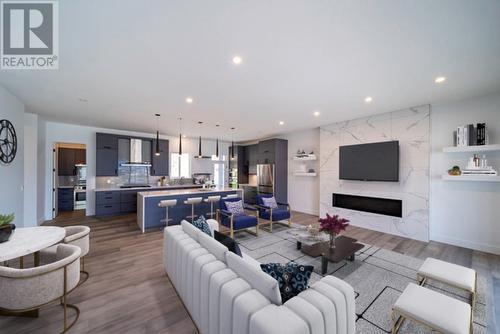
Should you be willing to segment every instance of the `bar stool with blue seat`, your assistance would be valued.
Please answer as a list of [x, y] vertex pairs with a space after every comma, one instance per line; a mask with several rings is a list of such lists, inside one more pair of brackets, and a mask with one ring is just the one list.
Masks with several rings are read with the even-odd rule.
[[186, 219], [191, 219], [191, 222], [194, 222], [194, 219], [198, 216], [193, 212], [195, 212], [194, 207], [195, 209], [195, 205], [199, 204], [202, 202], [203, 198], [201, 197], [189, 197], [191, 198], [187, 198], [184, 202], [184, 204], [189, 205], [191, 205], [191, 215], [186, 216]]
[[210, 212], [206, 215], [213, 219], [215, 215], [215, 220], [219, 221], [218, 212], [216, 211], [214, 211], [214, 203], [219, 202], [221, 198], [221, 196], [219, 195], [215, 195], [213, 196], [209, 196], [203, 200], [205, 201], [203, 202], [210, 203]]
[[276, 203], [275, 207], [270, 206], [267, 199], [271, 199], [275, 196], [271, 194], [258, 194], [256, 198], [257, 202], [256, 206], [258, 210], [260, 219], [263, 219], [269, 222], [264, 224], [269, 224], [270, 232], [272, 232], [273, 228], [273, 223], [279, 223], [285, 225], [291, 226], [291, 209], [289, 203]]
[[172, 219], [169, 219], [169, 207], [171, 207], [177, 205], [177, 199], [170, 199], [168, 200], [163, 200], [157, 205], [161, 208], [165, 208], [166, 214], [165, 219], [162, 219], [161, 222], [166, 224], [164, 225], [167, 226], [168, 226], [170, 221], [172, 221]]
[[[241, 230], [245, 230], [248, 232], [257, 236], [259, 227], [259, 218], [257, 210], [255, 208], [248, 206], [244, 206], [242, 198], [222, 198], [219, 203], [219, 208], [220, 224], [230, 229], [230, 237], [234, 239], [234, 231]], [[235, 203], [239, 202], [241, 201], [242, 212], [238, 213], [231, 212], [228, 208], [228, 202]], [[245, 213], [244, 209], [250, 210], [255, 212], [255, 214], [251, 215]], [[255, 233], [247, 229], [255, 227]]]

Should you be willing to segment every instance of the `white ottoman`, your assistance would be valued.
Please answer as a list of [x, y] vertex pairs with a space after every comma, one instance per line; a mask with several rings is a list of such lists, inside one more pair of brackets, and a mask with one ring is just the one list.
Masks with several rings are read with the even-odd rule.
[[417, 281], [420, 285], [424, 285], [427, 279], [432, 279], [469, 292], [471, 295], [470, 301], [472, 308], [474, 308], [476, 296], [477, 282], [477, 274], [475, 270], [462, 266], [431, 258], [427, 258], [417, 272]]
[[472, 334], [472, 311], [471, 306], [466, 303], [412, 283], [410, 283], [396, 302], [392, 310], [392, 316], [393, 324], [392, 333], [396, 334], [405, 319], [409, 319], [429, 327], [433, 330], [446, 334]]

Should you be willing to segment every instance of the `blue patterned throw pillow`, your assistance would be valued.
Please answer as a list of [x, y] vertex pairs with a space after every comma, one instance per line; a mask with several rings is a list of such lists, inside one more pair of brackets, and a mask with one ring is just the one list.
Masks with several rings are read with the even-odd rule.
[[313, 266], [300, 265], [291, 261], [290, 263], [286, 264], [275, 263], [261, 264], [261, 269], [272, 277], [278, 281], [281, 297], [283, 303], [297, 295], [308, 288], [308, 282], [314, 269]]
[[240, 201], [233, 201], [235, 202], [227, 201], [225, 203], [226, 207], [229, 212], [236, 215], [241, 214], [245, 214], [242, 200], [238, 200]]
[[200, 217], [192, 222], [192, 224], [203, 232], [209, 235], [210, 236], [212, 236], [211, 230], [208, 223], [207, 223], [205, 218], [202, 214]]

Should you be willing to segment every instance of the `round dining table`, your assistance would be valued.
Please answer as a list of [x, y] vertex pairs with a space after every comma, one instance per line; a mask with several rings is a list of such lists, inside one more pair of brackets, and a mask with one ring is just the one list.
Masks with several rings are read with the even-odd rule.
[[39, 261], [38, 256], [38, 252], [41, 250], [56, 244], [63, 240], [65, 236], [65, 229], [60, 227], [48, 226], [42, 226], [38, 227], [16, 228], [13, 232], [9, 240], [0, 244], [0, 263], [25, 256], [30, 254], [34, 254], [35, 260], [35, 266], [37, 266]]

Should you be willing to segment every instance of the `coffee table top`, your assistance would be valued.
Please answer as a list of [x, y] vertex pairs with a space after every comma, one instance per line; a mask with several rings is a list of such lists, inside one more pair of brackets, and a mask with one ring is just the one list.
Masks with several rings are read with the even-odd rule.
[[358, 240], [344, 236], [338, 236], [335, 243], [336, 247], [334, 249], [330, 249], [328, 241], [324, 242], [318, 242], [314, 244], [310, 245], [302, 245], [301, 250], [305, 254], [313, 257], [322, 256], [326, 258], [332, 262], [339, 262], [351, 256], [364, 247], [364, 245], [356, 242]]
[[324, 242], [329, 240], [329, 236], [325, 233], [320, 233], [316, 235], [312, 235], [308, 230], [307, 226], [299, 226], [297, 227], [291, 228], [288, 232], [296, 241], [300, 242], [304, 245], [313, 245], [319, 242]]

